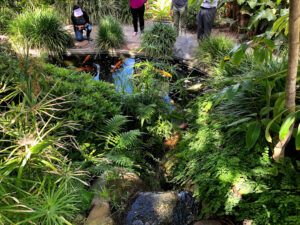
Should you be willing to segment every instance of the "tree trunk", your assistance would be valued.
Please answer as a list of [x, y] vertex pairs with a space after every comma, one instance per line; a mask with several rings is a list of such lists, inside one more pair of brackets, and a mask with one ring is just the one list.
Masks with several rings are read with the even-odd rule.
[[[299, 56], [299, 50], [300, 28], [300, 0], [290, 0], [289, 15], [289, 43], [288, 68], [288, 72], [286, 80], [286, 91], [285, 89], [286, 97], [286, 108], [291, 112], [295, 112], [296, 106], [296, 83], [298, 66]], [[292, 134], [293, 126], [292, 124], [289, 134], [285, 140], [280, 141], [276, 145], [273, 155], [273, 159], [277, 161], [284, 156], [284, 150], [286, 145], [290, 139]]]

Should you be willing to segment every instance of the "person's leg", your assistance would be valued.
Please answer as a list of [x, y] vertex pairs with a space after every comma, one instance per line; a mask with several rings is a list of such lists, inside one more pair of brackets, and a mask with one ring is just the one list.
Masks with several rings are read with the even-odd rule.
[[179, 10], [175, 7], [174, 6], [173, 13], [174, 26], [175, 28], [177, 33], [177, 37], [179, 35], [180, 25], [180, 10]]
[[87, 35], [87, 39], [90, 40], [90, 34], [92, 31], [92, 25], [88, 24], [87, 24], [85, 28], [86, 28]]
[[133, 21], [132, 19], [133, 22], [134, 32], [137, 32], [138, 30], [138, 14], [137, 9], [135, 9], [131, 8], [131, 10]]
[[211, 33], [215, 17], [216, 13], [216, 9], [214, 8], [215, 9], [210, 9], [206, 10], [206, 12], [203, 17], [203, 26], [204, 24], [203, 29], [204, 33], [203, 34], [204, 37], [209, 37]]
[[80, 42], [83, 41], [83, 31], [78, 29], [73, 30], [75, 31], [75, 39]]
[[204, 32], [203, 16], [204, 11], [203, 13], [204, 10], [206, 10], [201, 8], [197, 16], [197, 36], [198, 40], [201, 40], [203, 38]]
[[145, 9], [145, 5], [142, 6], [142, 7], [138, 9], [139, 22], [140, 26], [140, 31], [143, 32], [144, 30], [144, 17]]

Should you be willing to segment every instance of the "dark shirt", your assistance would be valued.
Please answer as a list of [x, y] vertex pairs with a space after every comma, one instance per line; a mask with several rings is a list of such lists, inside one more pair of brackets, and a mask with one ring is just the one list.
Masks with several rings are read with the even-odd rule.
[[83, 24], [77, 19], [81, 17], [76, 18], [74, 15], [74, 12], [72, 13], [71, 20], [74, 26], [77, 25], [83, 25], [87, 23], [91, 23], [90, 22], [89, 18], [86, 12], [82, 10], [83, 14], [84, 23]]
[[171, 8], [173, 9], [174, 7], [179, 8], [181, 8], [187, 6], [188, 2], [188, 0], [172, 0], [172, 4]]

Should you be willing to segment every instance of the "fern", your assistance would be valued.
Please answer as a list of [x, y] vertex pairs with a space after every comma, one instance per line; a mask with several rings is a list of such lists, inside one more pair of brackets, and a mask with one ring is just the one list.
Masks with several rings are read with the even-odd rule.
[[103, 133], [110, 134], [116, 134], [121, 131], [122, 127], [123, 126], [127, 123], [129, 122], [128, 117], [121, 115], [116, 115], [112, 118], [107, 120], [105, 120], [105, 125], [103, 129], [102, 130]]
[[141, 136], [141, 132], [138, 130], [132, 130], [130, 131], [121, 133], [113, 138], [110, 143], [111, 144], [113, 145], [113, 150], [118, 151], [130, 150], [132, 148], [136, 146], [140, 143], [139, 137]]
[[156, 104], [152, 104], [145, 106], [145, 105], [140, 103], [137, 108], [137, 112], [138, 114], [137, 118], [141, 121], [141, 127], [145, 126], [144, 125], [144, 122], [150, 123], [153, 117], [156, 112], [156, 108], [157, 106]]
[[133, 159], [130, 158], [124, 155], [119, 155], [109, 154], [105, 156], [111, 161], [114, 165], [120, 166], [118, 167], [123, 167], [128, 169], [132, 169], [134, 167], [134, 163]]

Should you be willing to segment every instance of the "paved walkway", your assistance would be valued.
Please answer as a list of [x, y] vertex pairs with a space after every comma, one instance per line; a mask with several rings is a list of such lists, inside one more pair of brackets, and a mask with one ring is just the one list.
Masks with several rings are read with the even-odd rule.
[[[174, 57], [178, 59], [182, 60], [186, 62], [192, 66], [196, 62], [195, 57], [195, 50], [197, 49], [198, 43], [195, 33], [187, 32], [178, 36], [174, 48]], [[110, 54], [114, 55], [122, 55], [120, 54], [128, 55], [132, 57], [140, 55], [143, 55], [140, 49], [141, 41], [141, 37], [139, 33], [137, 36], [132, 36], [133, 29], [131, 25], [123, 25], [123, 30], [125, 37], [125, 44], [119, 49], [110, 52]], [[93, 30], [91, 34], [93, 41], [89, 42], [87, 41], [79, 42], [75, 42], [75, 47], [67, 49], [67, 55], [80, 55], [95, 54], [99, 53], [98, 49], [95, 47], [95, 43], [98, 26], [94, 26]], [[214, 35], [222, 33], [233, 38], [234, 39], [238, 40], [238, 35], [231, 32], [227, 28], [223, 29], [214, 29], [211, 35]], [[66, 26], [67, 31], [73, 36], [74, 36], [73, 26], [69, 25], [70, 26]], [[39, 51], [34, 49], [29, 52], [34, 56], [39, 56]], [[151, 21], [147, 21], [145, 25], [147, 27], [151, 26], [154, 23]], [[7, 40], [7, 37], [2, 35], [0, 38], [0, 42]]]
[[[195, 57], [195, 50], [198, 46], [196, 35], [195, 33], [186, 32], [178, 36], [174, 48], [174, 57], [186, 61], [193, 61]], [[122, 48], [118, 49], [114, 52], [110, 52], [113, 54], [126, 54], [132, 56], [143, 55], [140, 51], [141, 37], [139, 33], [137, 36], [132, 36], [133, 29], [131, 25], [123, 25], [123, 30], [125, 37], [125, 43]], [[98, 27], [94, 26], [91, 36], [94, 41], [88, 42], [89, 41], [80, 42], [76, 42], [75, 47], [67, 50], [68, 54], [84, 55], [89, 54], [97, 54], [98, 50], [96, 49], [95, 44], [96, 36]], [[74, 36], [74, 34], [72, 26], [68, 26], [67, 28], [70, 33]], [[146, 26], [152, 26], [152, 22], [147, 21]], [[220, 30], [213, 30], [213, 35], [216, 33], [220, 33]], [[226, 35], [234, 36], [226, 31]]]

